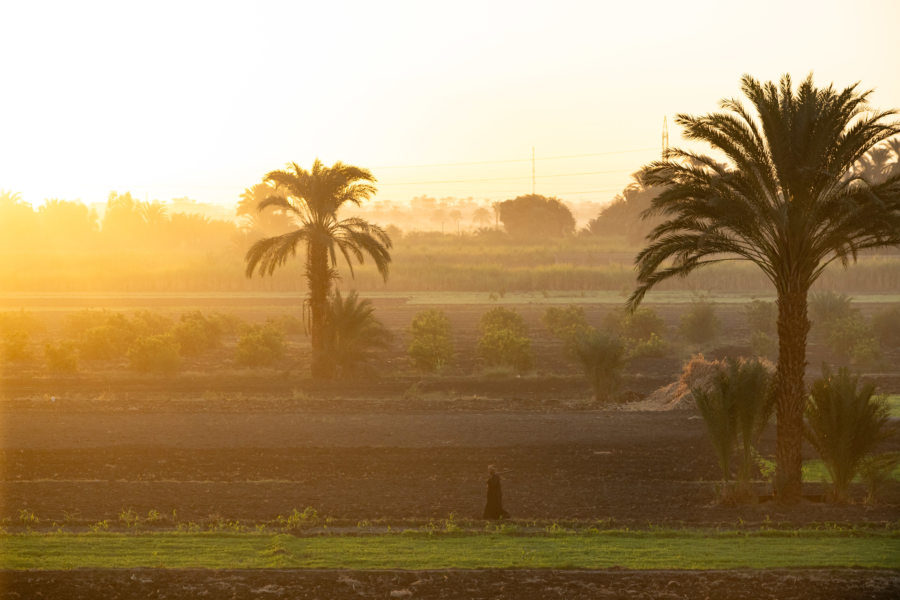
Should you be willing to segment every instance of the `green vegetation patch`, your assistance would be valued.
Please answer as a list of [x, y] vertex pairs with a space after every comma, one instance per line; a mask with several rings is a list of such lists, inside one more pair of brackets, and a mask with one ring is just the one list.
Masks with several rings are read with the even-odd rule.
[[[831, 480], [827, 468], [821, 459], [811, 459], [813, 460], [804, 461], [802, 469], [802, 475], [803, 481], [813, 483], [829, 483]], [[896, 481], [900, 481], [900, 463], [890, 471], [889, 479]], [[862, 476], [858, 475], [852, 480], [858, 483], [863, 481]]]
[[31, 534], [2, 536], [1, 569], [135, 568], [140, 567], [179, 568], [344, 568], [356, 569], [529, 568], [725, 569], [736, 568], [839, 567], [900, 568], [900, 537], [895, 533], [864, 535], [835, 534], [827, 532], [765, 531], [756, 533], [632, 532], [613, 531], [590, 534], [561, 533], [541, 536], [483, 535], [430, 535], [414, 532], [393, 535], [297, 537], [286, 535], [226, 534]]
[[900, 418], [900, 394], [895, 394], [887, 396], [887, 400], [890, 412], [890, 416], [893, 418]]

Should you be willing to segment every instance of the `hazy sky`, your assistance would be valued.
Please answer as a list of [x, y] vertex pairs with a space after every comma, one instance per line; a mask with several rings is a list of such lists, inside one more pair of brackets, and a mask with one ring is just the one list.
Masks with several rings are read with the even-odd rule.
[[163, 200], [185, 195], [200, 201], [231, 203], [268, 171], [294, 160], [307, 168], [317, 155], [327, 163], [339, 160], [371, 168], [379, 181], [379, 200], [405, 200], [417, 194], [502, 199], [531, 191], [531, 151], [537, 155], [537, 192], [575, 201], [608, 201], [642, 163], [659, 156], [662, 119], [668, 115], [672, 145], [681, 139], [671, 120], [676, 113], [713, 111], [719, 98], [736, 95], [743, 72], [768, 81], [788, 71], [798, 80], [813, 70], [817, 82], [877, 88], [872, 101], [877, 108], [900, 107], [900, 79], [896, 39], [900, 0], [732, 2], [726, 1], [516, 2], [225, 2], [49, 2], [14, 0], [0, 3], [0, 189], [21, 192], [24, 199], [35, 204], [48, 197], [99, 202], [112, 190]]

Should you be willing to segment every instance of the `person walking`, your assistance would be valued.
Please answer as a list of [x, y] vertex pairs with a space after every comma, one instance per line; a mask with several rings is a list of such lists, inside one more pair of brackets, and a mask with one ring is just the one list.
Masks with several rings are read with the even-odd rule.
[[[500, 478], [493, 465], [489, 465], [488, 469], [489, 473], [489, 477], [487, 480], [487, 499], [483, 514], [483, 519], [493, 519], [510, 518], [509, 513], [503, 509], [502, 502], [502, 494]], [[505, 474], [510, 471], [504, 471]]]

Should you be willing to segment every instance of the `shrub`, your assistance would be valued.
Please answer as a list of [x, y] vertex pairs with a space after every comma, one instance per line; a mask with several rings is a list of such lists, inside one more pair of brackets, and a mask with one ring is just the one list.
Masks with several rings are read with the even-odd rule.
[[808, 305], [809, 318], [813, 325], [824, 324], [835, 319], [846, 317], [852, 314], [854, 310], [851, 306], [852, 298], [844, 294], [839, 294], [829, 291], [810, 294]]
[[215, 312], [208, 315], [207, 319], [215, 323], [223, 335], [234, 335], [238, 333], [247, 326], [244, 320], [237, 316], [232, 314]]
[[260, 326], [250, 326], [240, 337], [237, 344], [236, 353], [237, 362], [243, 365], [252, 366], [272, 365], [284, 356], [285, 348], [284, 335], [281, 330], [269, 324]]
[[370, 300], [360, 300], [356, 292], [352, 291], [344, 298], [339, 291], [335, 291], [329, 299], [326, 314], [325, 335], [326, 355], [335, 370], [335, 374], [349, 374], [365, 363], [373, 359], [379, 351], [389, 346], [392, 337], [381, 321], [374, 316], [374, 308]]
[[482, 331], [493, 329], [503, 329], [508, 330], [523, 336], [527, 336], [527, 329], [524, 320], [520, 314], [514, 310], [502, 307], [498, 307], [490, 310], [483, 315], [480, 322], [480, 327]]
[[758, 300], [752, 300], [745, 308], [745, 313], [750, 333], [750, 345], [755, 355], [768, 358], [776, 358], [778, 351], [777, 328], [777, 307], [775, 303]]
[[127, 353], [132, 369], [143, 372], [168, 373], [176, 371], [180, 365], [179, 346], [173, 335], [168, 334], [162, 335], [153, 335], [141, 337], [137, 339]]
[[29, 340], [29, 335], [26, 331], [20, 330], [11, 330], [3, 333], [0, 339], [0, 349], [2, 349], [2, 356], [5, 361], [20, 361], [27, 360], [30, 356], [28, 348]]
[[759, 437], [770, 419], [774, 405], [774, 398], [770, 391], [771, 374], [766, 365], [757, 360], [741, 360], [730, 358], [718, 365], [715, 374], [706, 384], [691, 388], [691, 392], [703, 417], [714, 448], [723, 478], [727, 483], [732, 477], [732, 457], [736, 449], [739, 451], [738, 478], [739, 485], [738, 494], [746, 494], [753, 469], [756, 463], [754, 459], [755, 447]]
[[199, 311], [192, 311], [182, 315], [180, 321], [172, 328], [172, 333], [179, 345], [181, 353], [186, 356], [195, 356], [217, 348], [221, 342], [221, 327], [217, 321], [206, 317]]
[[700, 344], [708, 342], [714, 339], [718, 333], [719, 327], [719, 322], [712, 304], [705, 301], [698, 301], [692, 303], [685, 314], [682, 315], [680, 323], [680, 331], [687, 341], [693, 344]]
[[753, 353], [758, 356], [768, 358], [776, 358], [778, 351], [778, 341], [776, 337], [761, 331], [755, 331], [751, 333], [750, 343]]
[[73, 342], [64, 341], [56, 344], [51, 343], [45, 344], [45, 356], [47, 364], [49, 370], [61, 373], [70, 373], [78, 371], [78, 361], [77, 350]]
[[851, 306], [852, 298], [845, 295], [831, 292], [812, 294], [809, 305], [810, 318], [812, 323], [811, 336], [815, 341], [825, 347], [830, 358], [839, 363], [869, 364], [879, 356], [879, 345], [872, 327], [861, 313]]
[[164, 334], [171, 326], [171, 319], [149, 311], [139, 311], [129, 317], [124, 314], [105, 311], [82, 311], [67, 317], [65, 329], [76, 341], [81, 358], [96, 360], [105, 360], [117, 358], [125, 354], [138, 338]]
[[167, 333], [172, 328], [172, 320], [169, 318], [157, 312], [146, 310], [141, 310], [133, 313], [130, 318], [123, 315], [119, 315], [124, 318], [126, 323], [125, 327], [131, 329], [135, 336], [160, 335]]
[[598, 402], [608, 401], [612, 399], [618, 387], [625, 354], [624, 345], [619, 339], [599, 332], [592, 328], [578, 332], [574, 339], [573, 352], [581, 364], [594, 392], [595, 398]]
[[587, 322], [583, 308], [575, 305], [571, 305], [566, 307], [551, 307], [547, 308], [542, 317], [542, 323], [554, 336], [568, 344], [572, 344], [578, 335], [588, 330], [589, 326]]
[[626, 357], [630, 359], [648, 357], [664, 357], [670, 350], [670, 346], [656, 334], [652, 333], [648, 339], [644, 340], [639, 340], [631, 339], [627, 340]]
[[775, 303], [758, 300], [754, 300], [745, 306], [745, 313], [748, 325], [751, 333], [761, 333], [774, 337], [777, 333], [777, 308]]
[[440, 371], [452, 359], [453, 349], [450, 322], [445, 313], [438, 309], [431, 309], [418, 313], [414, 318], [411, 325], [411, 339], [408, 349], [409, 356], [416, 368], [428, 372]]
[[900, 348], [900, 303], [892, 307], [881, 310], [872, 317], [872, 327], [881, 345], [886, 348]]
[[265, 322], [279, 329], [287, 335], [293, 335], [304, 334], [306, 330], [303, 320], [291, 315], [282, 315], [275, 317], [270, 317]]
[[532, 363], [530, 341], [524, 321], [518, 313], [513, 310], [501, 307], [497, 307], [484, 314], [480, 323], [480, 337], [478, 347], [480, 355], [488, 367], [499, 366], [509, 366], [521, 372], [528, 370]]
[[859, 377], [851, 375], [847, 368], [840, 368], [835, 375], [827, 366], [823, 365], [822, 377], [814, 381], [806, 411], [805, 436], [815, 448], [823, 460], [833, 484], [832, 497], [839, 502], [846, 499], [850, 483], [859, 471], [866, 457], [872, 454], [879, 444], [893, 435], [887, 398], [874, 396], [875, 385], [870, 383], [859, 386]]
[[16, 311], [0, 312], [0, 335], [22, 332], [30, 336], [38, 332], [43, 328], [41, 323], [33, 314], [22, 310]]
[[605, 328], [617, 334], [621, 337], [632, 340], [643, 341], [649, 340], [654, 334], [659, 338], [663, 338], [665, 334], [665, 323], [652, 308], [641, 307], [633, 312], [624, 311], [613, 311], [606, 315], [604, 322]]

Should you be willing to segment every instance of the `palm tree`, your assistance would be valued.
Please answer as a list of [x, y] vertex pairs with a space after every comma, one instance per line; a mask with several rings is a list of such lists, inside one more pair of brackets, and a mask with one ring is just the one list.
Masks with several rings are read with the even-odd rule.
[[261, 201], [257, 207], [260, 212], [271, 206], [290, 215], [296, 228], [284, 234], [262, 239], [253, 244], [246, 254], [246, 275], [251, 278], [257, 269], [260, 275], [271, 274], [297, 252], [298, 245], [305, 249], [305, 275], [308, 285], [308, 302], [312, 353], [311, 373], [314, 378], [330, 377], [334, 371], [333, 362], [328, 360], [325, 333], [328, 297], [337, 274], [337, 256], [342, 254], [353, 276], [353, 259], [363, 264], [365, 255], [370, 256], [383, 278], [387, 279], [390, 260], [391, 240], [383, 229], [360, 218], [338, 218], [338, 210], [346, 203], [358, 205], [375, 193], [375, 178], [368, 170], [338, 162], [327, 168], [317, 158], [309, 172], [294, 163], [289, 163], [286, 170], [272, 171], [265, 176], [264, 181], [275, 185], [278, 192]]
[[727, 157], [727, 164], [720, 163], [709, 156], [682, 150], [670, 150], [669, 158], [646, 165], [642, 175], [645, 184], [665, 186], [643, 216], [662, 216], [665, 220], [648, 235], [649, 245], [636, 256], [638, 285], [627, 303], [633, 311], [653, 285], [675, 276], [684, 276], [699, 267], [728, 260], [748, 260], [758, 265], [774, 285], [777, 294], [779, 351], [774, 384], [777, 417], [776, 492], [785, 501], [799, 498], [801, 490], [801, 449], [806, 392], [804, 382], [808, 330], [807, 298], [810, 287], [830, 263], [840, 261], [846, 267], [862, 249], [900, 244], [900, 173], [873, 178], [860, 171], [860, 161], [879, 144], [900, 132], [900, 124], [890, 119], [896, 111], [872, 111], [866, 101], [871, 92], [858, 92], [855, 85], [842, 90], [814, 87], [811, 75], [794, 91], [790, 77], [763, 84], [745, 74], [741, 87], [756, 112], [752, 114], [736, 99], [721, 101], [723, 111], [702, 116], [678, 115], [677, 122], [684, 128], [688, 139], [704, 141]]

